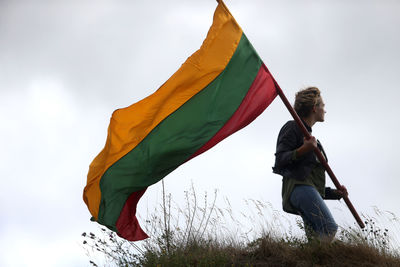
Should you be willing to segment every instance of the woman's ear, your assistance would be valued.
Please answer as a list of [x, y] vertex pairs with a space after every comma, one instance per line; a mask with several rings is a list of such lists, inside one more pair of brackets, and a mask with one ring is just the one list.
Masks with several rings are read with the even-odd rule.
[[316, 105], [314, 105], [312, 109], [312, 113], [316, 113]]

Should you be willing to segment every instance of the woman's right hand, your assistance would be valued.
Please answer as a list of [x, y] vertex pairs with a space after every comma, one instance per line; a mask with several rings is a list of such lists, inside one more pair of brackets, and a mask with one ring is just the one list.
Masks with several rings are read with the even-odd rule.
[[317, 141], [315, 137], [313, 136], [310, 137], [312, 138], [306, 139], [304, 136], [304, 141], [303, 146], [305, 146], [307, 150], [307, 152], [312, 151], [310, 150], [314, 150], [314, 148], [317, 148]]
[[310, 137], [312, 138], [306, 139], [304, 136], [304, 141], [302, 146], [297, 149], [297, 156], [299, 157], [317, 148], [317, 141], [315, 137], [313, 136]]

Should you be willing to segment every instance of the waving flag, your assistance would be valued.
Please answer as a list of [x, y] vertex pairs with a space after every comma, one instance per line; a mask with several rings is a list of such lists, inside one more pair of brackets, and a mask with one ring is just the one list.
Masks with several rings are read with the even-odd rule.
[[159, 181], [182, 164], [209, 149], [228, 136], [244, 127], [254, 120], [276, 97], [276, 83], [264, 64], [223, 2], [220, 1], [214, 14], [213, 23], [200, 49], [190, 56], [177, 72], [164, 83], [156, 92], [131, 106], [114, 111], [109, 124], [107, 140], [104, 148], [91, 164], [83, 197], [95, 221], [115, 231], [124, 238], [132, 241], [144, 239], [148, 237], [140, 227], [136, 218], [136, 206], [147, 187]]

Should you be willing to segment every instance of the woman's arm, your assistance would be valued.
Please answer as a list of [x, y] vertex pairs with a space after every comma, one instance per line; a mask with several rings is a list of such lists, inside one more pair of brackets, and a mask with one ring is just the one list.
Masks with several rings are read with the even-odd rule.
[[348, 194], [347, 189], [346, 187], [342, 185], [339, 189], [333, 189], [329, 187], [326, 187], [325, 190], [325, 195], [324, 199], [331, 200], [339, 200], [345, 196], [349, 195]]
[[280, 132], [278, 137], [276, 153], [275, 152], [276, 159], [275, 164], [275, 168], [280, 169], [285, 167], [293, 163], [296, 159], [296, 150], [299, 146], [299, 138], [293, 126], [293, 124], [287, 123], [282, 128]]

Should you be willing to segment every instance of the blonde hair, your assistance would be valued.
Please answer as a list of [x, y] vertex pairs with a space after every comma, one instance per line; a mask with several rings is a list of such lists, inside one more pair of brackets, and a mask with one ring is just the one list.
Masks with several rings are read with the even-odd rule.
[[320, 92], [318, 88], [316, 87], [308, 87], [297, 92], [295, 96], [295, 99], [294, 108], [298, 115], [303, 118], [309, 116], [314, 106], [319, 104], [320, 100]]

